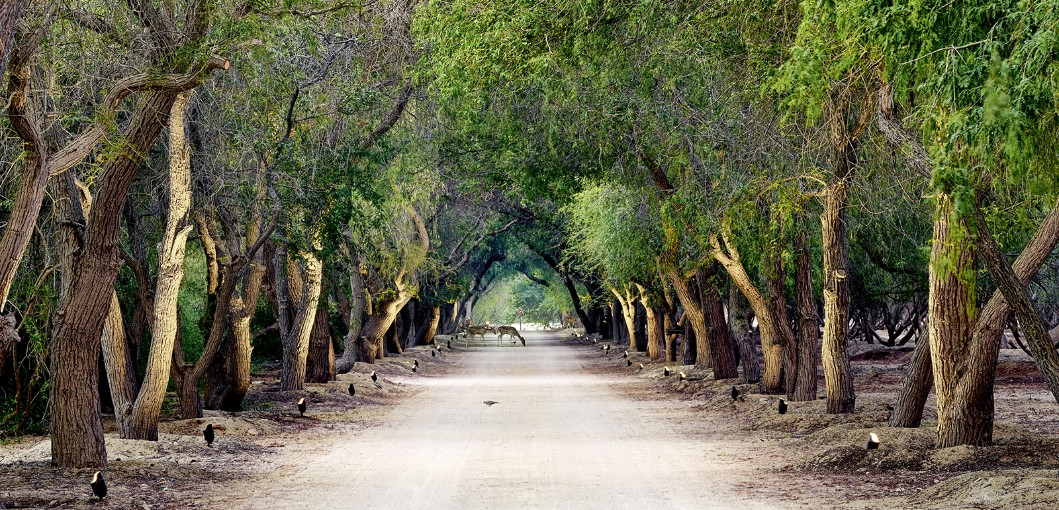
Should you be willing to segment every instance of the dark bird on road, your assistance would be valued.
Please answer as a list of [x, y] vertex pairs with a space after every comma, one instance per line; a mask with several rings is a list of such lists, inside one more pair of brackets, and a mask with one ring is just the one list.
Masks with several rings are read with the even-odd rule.
[[215, 438], [215, 434], [214, 429], [212, 424], [207, 424], [203, 432], [204, 438], [207, 443], [208, 447], [211, 447], [213, 442]]
[[632, 361], [630, 360], [626, 360], [627, 362], [627, 367], [631, 367], [632, 363]]
[[90, 483], [94, 495], [98, 497], [101, 502], [108, 493], [105, 481], [100, 471], [96, 471]]
[[878, 449], [879, 445], [880, 445], [880, 441], [877, 435], [871, 431], [869, 439], [865, 447], [869, 450], [873, 450]]
[[739, 390], [734, 386], [732, 386], [731, 393], [731, 397], [733, 401], [737, 400], [740, 394]]
[[304, 417], [304, 414], [306, 410], [306, 402], [304, 397], [298, 401], [297, 406], [301, 416]]
[[671, 373], [670, 369], [667, 366], [664, 367], [663, 375], [666, 377], [668, 377]]
[[686, 380], [687, 378], [687, 376], [685, 372], [681, 371], [680, 373], [679, 371], [679, 380], [682, 381]]
[[644, 369], [644, 365], [641, 363], [640, 362], [638, 370], [642, 370]]
[[354, 384], [350, 383], [348, 388], [348, 392], [350, 396], [355, 396], [356, 390]]
[[788, 407], [787, 403], [782, 399], [779, 399], [778, 406], [777, 410], [780, 415], [785, 414], [787, 411]]
[[498, 402], [490, 400], [485, 400], [487, 401], [483, 401], [484, 404], [491, 407], [493, 405], [498, 403]]

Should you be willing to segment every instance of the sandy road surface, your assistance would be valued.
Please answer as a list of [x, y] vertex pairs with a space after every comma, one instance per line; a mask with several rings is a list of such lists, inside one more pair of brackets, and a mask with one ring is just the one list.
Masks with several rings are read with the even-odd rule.
[[[693, 421], [693, 411], [683, 408], [651, 409], [651, 403], [632, 399], [621, 392], [622, 380], [586, 372], [581, 366], [586, 351], [541, 334], [528, 333], [528, 347], [482, 347], [463, 354], [460, 366], [443, 377], [410, 379], [409, 383], [426, 385], [426, 389], [388, 410], [382, 425], [339, 436], [331, 447], [313, 456], [288, 452], [276, 471], [246, 488], [247, 493], [235, 508], [362, 508], [376, 510], [394, 508], [542, 509], [745, 508], [782, 508], [778, 502], [759, 503], [740, 498], [739, 481], [755, 477], [751, 463], [724, 460], [732, 446], [677, 424]], [[486, 399], [500, 402], [490, 408], [483, 404]]]

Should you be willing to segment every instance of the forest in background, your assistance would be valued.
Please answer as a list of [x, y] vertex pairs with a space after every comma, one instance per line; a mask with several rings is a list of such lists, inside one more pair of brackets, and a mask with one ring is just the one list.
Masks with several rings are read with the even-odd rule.
[[1059, 320], [1054, 250], [1059, 237], [1056, 203], [1056, 2], [706, 1], [594, 1], [2, 0], [0, 14], [7, 110], [2, 118], [0, 278], [0, 430], [12, 434], [51, 431], [53, 462], [73, 468], [106, 464], [102, 412], [112, 412], [122, 438], [154, 439], [167, 397], [183, 418], [201, 417], [203, 409], [240, 410], [255, 364], [279, 362], [281, 390], [292, 391], [456, 330], [461, 323], [494, 320], [475, 311], [498, 287], [513, 302], [489, 304], [492, 311], [523, 307], [542, 323], [574, 313], [585, 330], [656, 358], [711, 368], [714, 379], [740, 379], [797, 402], [825, 395], [830, 414], [857, 411], [847, 347], [857, 341], [916, 347], [890, 425], [918, 427], [932, 385], [937, 395], [936, 446], [989, 445], [993, 434], [993, 386], [999, 348], [1009, 342], [1029, 352], [1053, 394], [1059, 397]]

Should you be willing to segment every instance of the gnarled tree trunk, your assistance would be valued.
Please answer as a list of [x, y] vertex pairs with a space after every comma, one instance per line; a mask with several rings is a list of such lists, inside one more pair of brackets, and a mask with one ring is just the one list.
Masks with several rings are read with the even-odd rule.
[[616, 297], [621, 307], [622, 313], [628, 334], [629, 338], [628, 343], [628, 350], [631, 352], [636, 352], [636, 328], [635, 321], [636, 309], [635, 300], [627, 284], [624, 297], [617, 289], [612, 287], [611, 290]]
[[767, 393], [780, 393], [784, 392], [783, 381], [783, 340], [768, 301], [756, 287], [740, 261], [738, 252], [728, 240], [727, 228], [723, 235], [728, 253], [722, 250], [719, 239], [715, 235], [711, 240], [714, 258], [724, 266], [732, 281], [739, 289], [752, 308], [759, 324], [760, 339], [764, 361], [764, 372], [761, 379], [762, 392]]
[[310, 338], [318, 307], [322, 284], [322, 263], [312, 252], [304, 251], [299, 254], [304, 262], [304, 277], [305, 287], [289, 330], [282, 334], [283, 356], [280, 383], [281, 391], [300, 390], [304, 388], [306, 377], [306, 360], [308, 353]]

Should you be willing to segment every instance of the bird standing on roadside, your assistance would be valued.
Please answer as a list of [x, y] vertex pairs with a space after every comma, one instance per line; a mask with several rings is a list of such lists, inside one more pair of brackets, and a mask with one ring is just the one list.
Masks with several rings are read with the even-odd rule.
[[215, 438], [215, 434], [214, 429], [212, 424], [207, 424], [203, 432], [204, 439], [207, 443], [208, 447], [212, 447], [212, 443], [214, 442]]
[[348, 392], [350, 396], [355, 396], [356, 390], [354, 384], [350, 383], [348, 387]]
[[96, 471], [93, 476], [90, 485], [95, 496], [99, 497], [99, 501], [102, 501], [107, 494], [108, 490], [104, 479], [100, 471]]
[[304, 397], [303, 397], [298, 401], [297, 406], [301, 416], [304, 417], [304, 414], [306, 410], [306, 402]]
[[490, 407], [493, 405], [498, 403], [499, 402], [488, 400], [482, 402], [484, 403], [484, 404]]
[[778, 407], [777, 409], [779, 414], [783, 415], [787, 412], [788, 406], [786, 402], [781, 398], [778, 403]]
[[740, 394], [740, 393], [736, 387], [737, 386], [732, 386], [731, 393], [731, 397], [733, 401], [737, 400]]
[[880, 441], [877, 435], [873, 431], [868, 435], [870, 436], [865, 448], [869, 450], [874, 450], [879, 448]]

